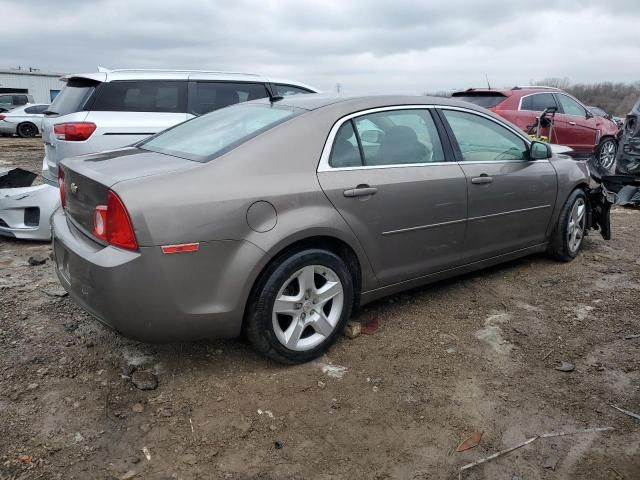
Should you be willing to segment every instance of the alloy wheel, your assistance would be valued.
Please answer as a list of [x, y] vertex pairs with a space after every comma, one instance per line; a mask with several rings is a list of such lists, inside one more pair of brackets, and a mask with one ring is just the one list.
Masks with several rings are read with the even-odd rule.
[[573, 206], [569, 217], [567, 230], [568, 244], [569, 249], [573, 253], [577, 252], [580, 247], [584, 236], [586, 205], [583, 198], [578, 198]]
[[344, 300], [344, 291], [343, 286], [337, 274], [331, 269], [322, 265], [308, 265], [297, 271], [284, 282], [277, 295], [273, 305], [272, 318], [273, 329], [279, 342], [287, 348], [296, 351], [306, 351], [314, 348], [330, 337], [339, 322], [343, 310]]
[[616, 146], [614, 140], [608, 140], [600, 147], [599, 158], [599, 162], [602, 167], [607, 170], [611, 169], [615, 161], [616, 155]]

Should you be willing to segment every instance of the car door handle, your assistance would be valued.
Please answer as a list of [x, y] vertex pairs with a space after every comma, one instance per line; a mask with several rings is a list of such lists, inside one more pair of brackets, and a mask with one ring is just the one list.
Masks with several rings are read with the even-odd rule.
[[571, 121], [567, 123], [569, 123], [569, 125], [575, 126], [576, 124], [576, 122]]
[[356, 197], [369, 196], [373, 195], [377, 192], [377, 188], [366, 185], [358, 185], [356, 188], [352, 189], [345, 190], [343, 193], [344, 196], [349, 198]]
[[489, 184], [493, 182], [493, 178], [483, 173], [480, 177], [476, 177], [471, 179], [472, 184]]

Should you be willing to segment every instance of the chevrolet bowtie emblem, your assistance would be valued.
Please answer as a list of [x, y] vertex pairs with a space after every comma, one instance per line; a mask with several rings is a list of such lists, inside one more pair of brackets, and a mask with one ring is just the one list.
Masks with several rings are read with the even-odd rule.
[[71, 183], [70, 185], [70, 189], [71, 193], [76, 194], [78, 190], [78, 186], [74, 183]]

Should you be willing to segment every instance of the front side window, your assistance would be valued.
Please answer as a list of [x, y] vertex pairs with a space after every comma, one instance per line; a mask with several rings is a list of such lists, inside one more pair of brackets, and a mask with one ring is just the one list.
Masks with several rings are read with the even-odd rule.
[[450, 110], [442, 110], [445, 117], [454, 135], [460, 150], [462, 161], [519, 161], [528, 159], [528, 145], [523, 139], [506, 128], [493, 121], [481, 116], [465, 112]]
[[539, 94], [534, 94], [523, 97], [521, 101], [521, 105], [520, 110], [541, 112], [550, 107], [557, 107], [554, 97], [551, 93], [541, 93]]
[[99, 89], [96, 99], [91, 106], [91, 110], [98, 111], [182, 113], [186, 113], [187, 85], [186, 81], [166, 81], [146, 80], [144, 81], [115, 81], [102, 84]]
[[228, 109], [215, 111], [180, 124], [146, 140], [138, 145], [142, 149], [175, 156], [195, 161], [204, 162], [209, 161], [235, 148], [252, 138], [299, 114], [302, 110], [291, 107], [257, 104], [240, 104]]
[[279, 96], [286, 96], [300, 94], [313, 93], [308, 90], [303, 88], [289, 85], [279, 84], [274, 84], [275, 94]]
[[556, 96], [562, 108], [564, 113], [568, 115], [586, 117], [586, 111], [578, 102], [571, 98], [565, 95], [560, 94]]
[[193, 114], [200, 115], [232, 105], [243, 102], [268, 97], [268, 93], [264, 84], [260, 83], [242, 83], [197, 81], [195, 84], [194, 95], [191, 108]]

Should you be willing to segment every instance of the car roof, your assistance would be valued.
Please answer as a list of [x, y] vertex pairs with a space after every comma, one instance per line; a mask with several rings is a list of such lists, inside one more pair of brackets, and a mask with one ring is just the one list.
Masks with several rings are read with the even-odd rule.
[[122, 80], [184, 80], [193, 79], [223, 81], [257, 82], [280, 83], [304, 88], [318, 92], [316, 88], [310, 86], [297, 81], [279, 78], [273, 78], [251, 73], [196, 70], [173, 70], [151, 69], [120, 69], [116, 70], [106, 70], [98, 72], [72, 74], [66, 75], [61, 78], [64, 82], [73, 79], [87, 79], [99, 82], [106, 82]]
[[[450, 98], [426, 96], [388, 95], [358, 96], [349, 97], [325, 94], [307, 94], [303, 95], [292, 95], [285, 97], [281, 100], [277, 101], [277, 104], [300, 108], [307, 110], [313, 110], [333, 105], [346, 110], [352, 110], [354, 111], [393, 106], [410, 105], [432, 105], [461, 107], [487, 113], [485, 109], [465, 102]], [[256, 100], [256, 102], [264, 102], [269, 100]]]

